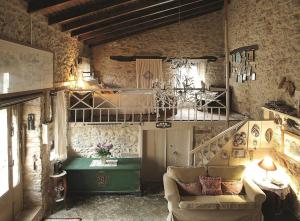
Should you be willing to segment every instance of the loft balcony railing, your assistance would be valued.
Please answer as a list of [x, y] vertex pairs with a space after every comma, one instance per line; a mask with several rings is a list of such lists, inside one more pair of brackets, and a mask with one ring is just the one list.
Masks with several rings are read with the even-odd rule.
[[149, 122], [172, 121], [181, 121], [185, 122], [198, 121], [207, 121], [226, 120], [225, 114], [226, 110], [226, 105], [222, 100], [225, 95], [226, 91], [217, 92], [205, 91], [196, 88], [186, 89], [177, 88], [170, 90], [162, 89], [158, 91], [154, 89], [108, 89], [86, 90], [69, 90], [69, 122], [82, 123], [99, 123], [103, 124], [122, 123], [136, 123]]

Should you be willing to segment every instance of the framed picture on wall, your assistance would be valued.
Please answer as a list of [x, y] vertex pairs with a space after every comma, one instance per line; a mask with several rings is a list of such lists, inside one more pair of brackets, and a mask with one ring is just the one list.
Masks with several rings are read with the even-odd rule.
[[290, 132], [285, 131], [284, 134], [284, 154], [296, 161], [299, 162], [300, 162], [300, 136], [292, 133]]
[[242, 148], [233, 148], [232, 151], [231, 156], [234, 158], [245, 158], [246, 156], [246, 150]]

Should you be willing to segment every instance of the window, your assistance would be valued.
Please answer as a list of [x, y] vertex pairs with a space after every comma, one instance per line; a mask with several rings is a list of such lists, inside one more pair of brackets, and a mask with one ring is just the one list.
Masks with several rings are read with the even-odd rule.
[[188, 80], [193, 85], [190, 87], [197, 88], [201, 88], [201, 81], [201, 76], [196, 65], [193, 65], [189, 67], [183, 67], [178, 70], [178, 74], [177, 74], [179, 81], [177, 84], [179, 87], [179, 88], [183, 88], [184, 86], [183, 84], [187, 83]]
[[178, 88], [185, 88], [183, 87], [192, 88], [201, 88], [203, 87], [201, 82], [205, 83], [205, 78], [207, 62], [204, 60], [189, 60], [186, 65], [182, 66], [184, 67], [177, 68], [174, 70], [176, 75], [175, 80], [176, 80], [175, 85]]
[[1, 136], [0, 143], [0, 172], [1, 176], [0, 183], [0, 196], [4, 195], [9, 189], [9, 185], [8, 166], [8, 132], [7, 125], [8, 127], [7, 116], [7, 111], [6, 109], [2, 109], [1, 111], [0, 109], [0, 132]]

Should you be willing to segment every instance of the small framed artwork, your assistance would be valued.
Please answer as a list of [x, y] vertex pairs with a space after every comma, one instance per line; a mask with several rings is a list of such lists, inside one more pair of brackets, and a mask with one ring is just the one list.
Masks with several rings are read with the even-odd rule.
[[232, 64], [233, 63], [235, 62], [235, 54], [232, 54], [231, 57]]
[[239, 74], [238, 77], [238, 83], [243, 83], [243, 78], [242, 74]]
[[244, 83], [247, 79], [247, 75], [244, 73], [242, 76], [242, 80]]
[[284, 131], [284, 154], [296, 161], [299, 162], [300, 162], [300, 136], [286, 131], [285, 133]]
[[252, 50], [250, 51], [248, 51], [247, 56], [247, 60], [250, 62], [254, 61], [254, 51]]
[[242, 148], [235, 148], [233, 149], [232, 150], [232, 154], [231, 154], [233, 158], [245, 158], [246, 156], [246, 150]]
[[251, 65], [249, 65], [246, 72], [247, 72], [247, 76], [250, 77], [251, 75], [252, 69]]

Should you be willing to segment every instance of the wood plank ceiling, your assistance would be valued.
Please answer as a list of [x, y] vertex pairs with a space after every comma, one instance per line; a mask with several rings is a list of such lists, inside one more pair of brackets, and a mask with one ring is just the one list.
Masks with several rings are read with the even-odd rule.
[[62, 32], [70, 32], [71, 36], [78, 37], [78, 39], [91, 46], [94, 46], [117, 40], [125, 37], [152, 29], [179, 22], [179, 16], [181, 21], [199, 16], [219, 10], [223, 9], [223, 0], [28, 0], [28, 12], [31, 13], [39, 12], [48, 17], [48, 21], [49, 25], [60, 24]]

